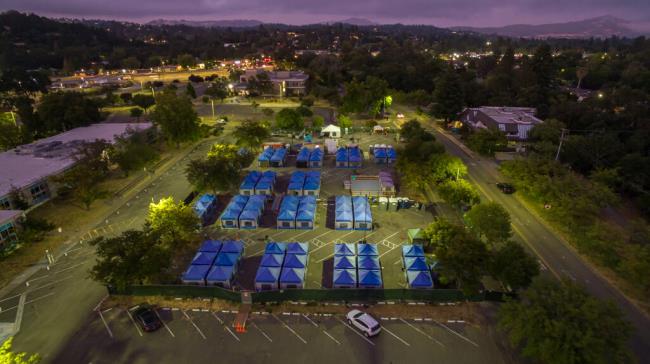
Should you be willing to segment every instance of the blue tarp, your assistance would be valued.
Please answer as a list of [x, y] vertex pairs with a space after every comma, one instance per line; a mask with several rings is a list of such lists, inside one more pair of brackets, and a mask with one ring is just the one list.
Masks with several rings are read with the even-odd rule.
[[386, 152], [388, 159], [395, 160], [396, 158], [396, 150], [393, 148], [388, 148], [387, 147]]
[[284, 148], [279, 148], [275, 150], [272, 156], [269, 160], [272, 162], [280, 162], [284, 160], [286, 155], [286, 149]]
[[320, 189], [321, 180], [321, 176], [319, 172], [315, 171], [313, 172], [309, 172], [306, 177], [304, 184], [304, 190], [316, 190]]
[[243, 210], [239, 216], [239, 220], [253, 220], [257, 221], [260, 215], [259, 211], [255, 209], [250, 209], [252, 210]]
[[323, 151], [319, 148], [315, 148], [311, 153], [309, 159], [311, 162], [315, 162], [322, 161], [323, 159]]
[[283, 264], [283, 267], [294, 268], [306, 268], [307, 264], [307, 255], [299, 254], [287, 254], [285, 257]]
[[358, 268], [361, 270], [377, 270], [381, 269], [379, 258], [376, 256], [359, 256], [358, 259]]
[[281, 267], [284, 259], [284, 255], [282, 254], [264, 254], [260, 262], [260, 266], [263, 267]]
[[305, 173], [300, 171], [296, 171], [291, 175], [288, 186], [288, 191], [302, 191], [305, 180]]
[[266, 267], [260, 266], [256, 274], [255, 283], [277, 283], [280, 275], [281, 269], [277, 267]]
[[384, 148], [375, 148], [374, 151], [374, 158], [377, 159], [385, 159], [387, 156], [386, 149]]
[[352, 269], [335, 269], [333, 276], [333, 286], [356, 286], [357, 279], [357, 275], [356, 270]]
[[297, 210], [295, 209], [281, 209], [278, 215], [277, 220], [280, 221], [295, 221], [296, 213], [297, 215]]
[[300, 268], [283, 268], [281, 274], [280, 279], [280, 283], [285, 284], [303, 284], [305, 275], [305, 270]]
[[266, 197], [262, 195], [252, 195], [248, 200], [248, 201], [243, 209], [244, 211], [248, 210], [252, 210], [256, 211], [259, 213], [263, 212], [265, 201], [266, 201]]
[[240, 257], [241, 256], [237, 253], [226, 253], [220, 252], [214, 261], [214, 265], [221, 266], [232, 266], [236, 265]]
[[205, 240], [202, 244], [198, 251], [201, 252], [210, 252], [217, 253], [221, 250], [222, 242], [218, 240]]
[[334, 269], [356, 269], [356, 262], [354, 256], [335, 255], [334, 258]]
[[314, 196], [302, 196], [300, 199], [300, 204], [299, 204], [296, 216], [296, 221], [313, 221], [314, 219], [316, 208], [316, 201]]
[[278, 242], [270, 242], [266, 244], [264, 253], [267, 254], [285, 254], [286, 248], [286, 243]]
[[229, 282], [233, 276], [234, 272], [234, 266], [213, 266], [210, 270], [206, 277], [206, 281], [211, 282]]
[[336, 243], [334, 249], [334, 254], [337, 256], [341, 255], [346, 256], [354, 256], [355, 254], [355, 244], [351, 243]]
[[424, 257], [424, 252], [422, 246], [423, 245], [417, 244], [412, 245], [406, 244], [408, 245], [402, 245], [402, 253], [403, 257]]
[[359, 270], [359, 287], [376, 288], [380, 288], [382, 285], [381, 270]]
[[348, 160], [348, 152], [346, 148], [342, 147], [338, 149], [336, 153], [336, 162], [347, 162]]
[[427, 271], [406, 271], [409, 286], [412, 288], [433, 288], [433, 282], [430, 273]]
[[250, 171], [245, 177], [243, 181], [240, 185], [240, 190], [250, 190], [254, 189], [255, 186], [261, 177], [262, 176], [261, 172], [257, 171]]
[[194, 210], [198, 217], [202, 218], [204, 214], [210, 210], [216, 202], [216, 196], [209, 194], [204, 194], [197, 200], [194, 206]]
[[270, 177], [264, 176], [259, 180], [255, 186], [256, 193], [259, 190], [265, 190], [263, 191], [272, 190], [273, 187], [275, 182], [275, 178], [274, 177]]
[[274, 153], [274, 149], [270, 147], [267, 147], [267, 148], [263, 150], [258, 159], [258, 161], [269, 161], [271, 157], [272, 157]]
[[298, 254], [305, 255], [308, 253], [309, 249], [309, 243], [291, 242], [287, 244], [287, 251], [286, 249], [287, 254]]
[[217, 255], [217, 253], [211, 252], [197, 252], [193, 258], [191, 264], [194, 265], [212, 265], [212, 264], [214, 260]]
[[368, 243], [366, 244], [359, 244], [357, 245], [358, 253], [359, 256], [378, 256], [378, 248], [377, 244], [374, 244]]
[[352, 147], [354, 148], [349, 148], [349, 161], [350, 163], [357, 162], [361, 162], [362, 158], [361, 152], [359, 148], [357, 147]]
[[225, 209], [220, 218], [223, 220], [234, 220], [238, 219], [241, 212], [248, 200], [248, 196], [239, 195], [235, 195], [231, 200]]
[[244, 249], [243, 242], [239, 241], [231, 240], [227, 240], [229, 241], [223, 241], [223, 244], [220, 252], [223, 253], [236, 253], [241, 255]]
[[307, 147], [303, 147], [299, 152], [297, 156], [297, 161], [300, 162], [307, 162], [310, 158], [310, 151]]
[[366, 197], [358, 196], [352, 197], [352, 203], [354, 210], [354, 219], [355, 223], [358, 222], [365, 222], [370, 223], [372, 222], [372, 218], [369, 213], [370, 212], [368, 201]]
[[404, 260], [405, 269], [409, 271], [428, 271], [429, 269], [425, 259], [422, 257], [405, 257]]
[[194, 281], [203, 281], [206, 275], [211, 267], [210, 265], [190, 265], [183, 275], [182, 278], [183, 281], [193, 282]]
[[282, 203], [281, 203], [278, 215], [277, 220], [282, 221], [294, 221], [297, 211], [300, 199], [296, 196], [288, 195], [283, 197]]

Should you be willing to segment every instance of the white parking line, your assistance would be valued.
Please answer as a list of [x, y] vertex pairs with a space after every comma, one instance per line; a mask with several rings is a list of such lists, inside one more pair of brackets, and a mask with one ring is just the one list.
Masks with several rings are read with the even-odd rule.
[[160, 316], [157, 310], [155, 309], [153, 310], [156, 315], [160, 321], [161, 321], [163, 325], [167, 330], [172, 337], [175, 337], [174, 333], [172, 331], [165, 322]]
[[296, 239], [301, 236], [311, 232], [313, 232], [313, 230], [307, 230], [301, 233], [286, 239], [286, 240], [293, 241], [297, 241]]
[[189, 315], [184, 310], [182, 311], [184, 315], [194, 327], [204, 340], [207, 340], [206, 336], [203, 333], [200, 329], [193, 321]]
[[410, 344], [401, 338], [391, 331], [389, 330], [384, 326], [383, 328], [382, 326], [382, 331], [384, 331], [388, 333], [396, 338], [407, 346], [410, 346]]
[[313, 240], [317, 239], [321, 237], [334, 231], [336, 230], [328, 230], [328, 231], [313, 238], [311, 239]]
[[253, 322], [251, 322], [251, 326], [255, 327], [269, 342], [272, 342], [272, 339], [262, 330]]
[[433, 321], [440, 326], [444, 327], [446, 329], [450, 332], [454, 334], [468, 342], [477, 347], [479, 347], [479, 345], [473, 341], [445, 325], [437, 321]]
[[228, 326], [224, 326], [229, 333], [239, 342], [240, 342], [239, 336], [238, 338], [237, 335], [233, 332], [232, 331]]
[[103, 316], [101, 312], [99, 311], [97, 311], [97, 312], [101, 319], [108, 333], [111, 338], [114, 338], [113, 334], [111, 330]]
[[316, 327], [318, 327], [318, 325], [306, 315], [305, 314], [301, 315], [306, 319], [312, 324]]
[[212, 312], [213, 317], [215, 317], [219, 322], [219, 323], [223, 325], [224, 323], [224, 321], [214, 312]]
[[351, 330], [366, 341], [370, 344], [374, 346], [375, 346], [375, 343], [362, 334], [352, 327], [339, 318], [337, 317], [336, 319]]
[[337, 340], [325, 330], [322, 330], [323, 332], [324, 333], [331, 339], [336, 343], [339, 345], [341, 345], [341, 343]]
[[402, 263], [402, 258], [400, 258], [393, 263], [395, 265], [396, 265], [400, 263], [401, 261]]
[[272, 316], [286, 328], [290, 331], [297, 337], [305, 344], [307, 344], [307, 341], [300, 336], [297, 332], [290, 327], [276, 316], [274, 315], [270, 315]]
[[[380, 255], [379, 256], [378, 258], [380, 258], [397, 248], [401, 246], [402, 245], [395, 245], [395, 246], [387, 251]], [[385, 238], [384, 240], [386, 240]]]
[[140, 329], [133, 318], [131, 314], [128, 310], [125, 310], [125, 311], [128, 316], [130, 320], [133, 324], [140, 336], [144, 336], [143, 335]]
[[445, 345], [441, 342], [434, 338], [415, 326], [405, 320], [401, 318], [399, 320], [401, 321], [410, 327], [414, 329], [414, 330], [435, 342], [444, 347]]

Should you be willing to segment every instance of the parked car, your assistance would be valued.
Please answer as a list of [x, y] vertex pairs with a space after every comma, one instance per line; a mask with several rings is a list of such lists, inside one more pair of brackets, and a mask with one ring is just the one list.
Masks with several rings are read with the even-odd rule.
[[515, 191], [514, 187], [510, 184], [508, 183], [497, 183], [497, 187], [504, 193], [507, 194], [511, 194], [515, 192]]
[[160, 319], [151, 306], [145, 304], [139, 305], [129, 308], [129, 312], [130, 312], [134, 320], [141, 326], [144, 331], [149, 332], [155, 331], [161, 327], [162, 323]]
[[380, 333], [381, 327], [378, 321], [370, 315], [362, 311], [354, 309], [350, 311], [346, 316], [349, 324], [355, 327], [363, 333], [367, 337], [375, 336]]

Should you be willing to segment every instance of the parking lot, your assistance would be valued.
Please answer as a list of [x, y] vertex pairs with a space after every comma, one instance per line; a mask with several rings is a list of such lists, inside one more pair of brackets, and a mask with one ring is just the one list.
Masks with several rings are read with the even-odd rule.
[[253, 313], [248, 320], [246, 332], [235, 332], [231, 325], [235, 314], [229, 311], [188, 310], [161, 308], [156, 310], [165, 326], [152, 333], [142, 332], [125, 310], [116, 307], [89, 314], [86, 322], [52, 362], [59, 363], [183, 363], [191, 362], [288, 363], [329, 363], [333, 361], [363, 363], [504, 363], [503, 355], [493, 339], [482, 329], [460, 322], [441, 322], [423, 319], [379, 318], [383, 330], [377, 337], [367, 338], [348, 325], [343, 316], [319, 316], [285, 312], [269, 313]]

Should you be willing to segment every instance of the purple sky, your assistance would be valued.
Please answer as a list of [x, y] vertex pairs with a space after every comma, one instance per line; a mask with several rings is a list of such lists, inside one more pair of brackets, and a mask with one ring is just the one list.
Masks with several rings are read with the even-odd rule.
[[197, 0], [0, 0], [0, 10], [14, 9], [49, 16], [62, 17], [115, 19], [141, 22], [159, 18], [201, 20], [234, 19], [255, 19], [267, 22], [280, 22], [290, 24], [301, 24], [344, 19], [351, 17], [360, 17], [381, 23], [428, 24], [442, 26], [462, 25], [475, 26], [496, 26], [520, 23], [534, 24], [578, 20], [601, 15], [611, 15], [633, 21], [650, 21], [650, 0], [392, 0]]

